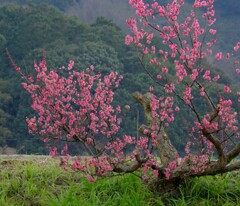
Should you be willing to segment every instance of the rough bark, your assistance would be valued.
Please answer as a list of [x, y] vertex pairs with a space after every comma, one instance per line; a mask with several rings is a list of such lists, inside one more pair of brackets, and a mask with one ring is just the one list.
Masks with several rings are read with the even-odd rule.
[[143, 95], [138, 92], [136, 92], [132, 94], [136, 101], [144, 108], [144, 112], [146, 120], [148, 125], [140, 125], [142, 126], [138, 129], [142, 134], [144, 130], [148, 128], [149, 132], [148, 136], [150, 136], [151, 132], [151, 127], [152, 125], [157, 123], [158, 126], [157, 131], [158, 129], [157, 143], [156, 147], [159, 153], [160, 160], [162, 165], [166, 166], [172, 161], [176, 159], [178, 153], [176, 149], [172, 144], [167, 134], [164, 130], [163, 126], [162, 126], [160, 121], [152, 116], [151, 101], [151, 97], [152, 99], [151, 93], [147, 93]]

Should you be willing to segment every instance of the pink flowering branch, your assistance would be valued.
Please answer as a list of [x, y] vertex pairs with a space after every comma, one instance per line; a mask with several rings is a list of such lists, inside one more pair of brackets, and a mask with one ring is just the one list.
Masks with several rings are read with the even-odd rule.
[[[117, 135], [122, 119], [118, 117], [121, 112], [120, 106], [112, 107], [114, 96], [113, 88], [117, 88], [122, 78], [118, 73], [113, 72], [103, 77], [99, 74], [94, 74], [94, 68], [92, 65], [84, 71], [73, 71], [74, 61], [71, 60], [67, 68], [59, 68], [66, 72], [61, 76], [54, 70], [48, 70], [45, 59], [39, 65], [35, 64], [36, 77], [30, 79], [17, 67], [17, 71], [22, 77], [23, 81], [22, 86], [30, 93], [32, 100], [32, 107], [35, 111], [37, 115], [26, 119], [29, 129], [29, 133], [41, 136], [49, 148], [51, 157], [54, 157], [59, 154], [58, 150], [54, 145], [60, 141], [67, 142], [75, 142], [84, 147], [90, 158], [82, 160], [77, 160], [72, 164], [68, 163], [69, 159], [68, 147], [65, 145], [60, 154], [67, 156], [61, 159], [61, 165], [66, 167], [70, 166], [74, 169], [85, 173], [90, 182], [96, 180], [93, 176], [102, 176], [109, 172], [127, 173], [135, 171], [142, 168], [152, 158], [151, 154], [145, 154], [144, 150], [148, 147], [146, 144], [146, 139], [141, 136], [139, 140], [134, 137], [124, 135], [123, 139], [118, 138]], [[135, 150], [131, 156], [130, 160], [126, 161], [126, 156], [123, 151], [129, 145], [136, 145]], [[96, 168], [92, 172], [90, 168]]]

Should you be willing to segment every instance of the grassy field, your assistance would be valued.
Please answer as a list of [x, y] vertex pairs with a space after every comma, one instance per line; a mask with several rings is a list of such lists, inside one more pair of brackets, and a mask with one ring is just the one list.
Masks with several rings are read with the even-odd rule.
[[163, 201], [158, 195], [151, 192], [141, 182], [138, 178], [132, 175], [119, 176], [112, 178], [99, 180], [95, 183], [91, 183], [84, 179], [79, 177], [79, 174], [71, 170], [65, 171], [59, 167], [56, 161], [46, 158], [39, 158], [31, 157], [20, 159], [8, 159], [0, 156], [0, 206], [16, 206], [20, 205], [27, 206], [36, 206], [40, 205], [47, 206], [95, 206], [127, 206], [182, 205], [200, 206], [205, 205], [224, 205], [229, 206], [234, 205], [240, 205], [240, 172], [235, 172], [213, 177], [198, 178], [181, 186], [181, 195], [177, 198], [169, 198]]

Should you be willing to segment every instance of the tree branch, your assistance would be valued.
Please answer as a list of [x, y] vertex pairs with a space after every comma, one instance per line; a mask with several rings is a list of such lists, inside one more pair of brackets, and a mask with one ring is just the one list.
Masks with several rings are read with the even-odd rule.
[[202, 130], [203, 135], [214, 145], [217, 151], [218, 155], [218, 161], [221, 167], [225, 166], [226, 164], [227, 163], [225, 154], [222, 147], [221, 143], [218, 139], [214, 138], [212, 134], [210, 134], [204, 127]]
[[231, 151], [227, 153], [226, 158], [227, 156], [227, 161], [229, 162], [240, 154], [240, 143], [238, 143]]
[[142, 165], [148, 161], [148, 158], [141, 159], [139, 154], [138, 153], [136, 154], [135, 155], [136, 162], [131, 162], [130, 164], [116, 163], [112, 163], [114, 162], [110, 159], [112, 158], [108, 158], [108, 162], [109, 162], [113, 169], [113, 172], [122, 173], [131, 173], [138, 170], [138, 169], [142, 167]]

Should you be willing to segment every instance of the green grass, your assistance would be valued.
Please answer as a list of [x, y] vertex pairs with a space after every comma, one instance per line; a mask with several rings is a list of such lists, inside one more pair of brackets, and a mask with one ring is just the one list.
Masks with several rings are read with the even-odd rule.
[[181, 186], [181, 197], [177, 199], [171, 201], [173, 205], [187, 205], [206, 206], [217, 205], [233, 206], [240, 205], [240, 172], [236, 173], [229, 173], [221, 175], [196, 178], [193, 181]]
[[31, 159], [26, 161], [8, 160], [0, 161], [0, 206], [16, 206], [20, 205], [27, 206], [38, 206], [42, 205], [47, 206], [107, 206], [135, 206], [175, 205], [225, 205], [229, 206], [234, 205], [240, 205], [240, 173], [229, 173], [221, 176], [197, 178], [181, 186], [181, 195], [177, 198], [168, 198], [164, 203], [158, 195], [150, 192], [142, 182], [138, 178], [131, 174], [117, 177], [99, 180], [95, 183], [89, 183], [85, 178], [80, 178], [79, 174], [70, 170], [65, 171], [51, 161], [48, 164], [39, 162]]

